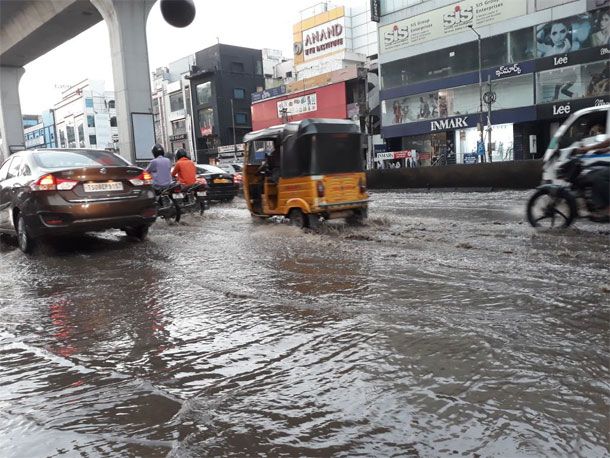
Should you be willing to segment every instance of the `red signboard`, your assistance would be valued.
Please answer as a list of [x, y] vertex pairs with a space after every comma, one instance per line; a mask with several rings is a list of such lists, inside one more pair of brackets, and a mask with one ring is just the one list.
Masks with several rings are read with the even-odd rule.
[[[345, 82], [338, 83], [313, 89], [290, 93], [280, 97], [253, 104], [251, 108], [252, 112], [252, 120], [253, 130], [259, 130], [271, 126], [309, 118], [328, 118], [347, 119], [347, 104]], [[297, 102], [298, 98], [306, 98], [310, 101], [314, 99], [306, 96], [315, 94], [315, 111], [310, 111], [298, 113], [298, 110], [291, 110], [288, 104]], [[284, 119], [278, 115], [285, 112]], [[311, 103], [307, 106], [313, 106]]]

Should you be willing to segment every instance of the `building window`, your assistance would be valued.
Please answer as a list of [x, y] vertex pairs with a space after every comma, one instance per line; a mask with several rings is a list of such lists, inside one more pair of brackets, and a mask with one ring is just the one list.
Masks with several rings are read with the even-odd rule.
[[87, 115], [87, 125], [90, 129], [91, 128], [95, 127], [95, 119], [93, 115]]
[[79, 143], [78, 141], [79, 147], [83, 148], [85, 147], [84, 134], [84, 128], [82, 123], [78, 125], [78, 137]]
[[94, 107], [94, 103], [92, 98], [86, 98], [85, 101], [85, 106], [88, 108], [92, 108]]
[[176, 112], [184, 109], [183, 94], [180, 92], [177, 93], [172, 94], [169, 96], [170, 106], [170, 111], [172, 112]]
[[109, 100], [108, 103], [108, 108], [111, 109], [115, 109], [115, 100]]
[[179, 120], [175, 121], [172, 121], [172, 127], [173, 135], [184, 134], [186, 133], [186, 125], [185, 120]]
[[198, 110], [198, 117], [199, 135], [203, 137], [213, 135], [214, 117], [214, 110], [211, 108], [206, 108]]
[[239, 125], [247, 125], [248, 121], [247, 115], [248, 114], [239, 112], [234, 114], [235, 123]]
[[262, 61], [257, 61], [256, 64], [256, 74], [258, 75], [262, 75], [263, 73], [263, 66]]
[[536, 100], [537, 103], [549, 103], [557, 101], [566, 101], [586, 97], [595, 97], [607, 94], [607, 76], [610, 72], [608, 60], [604, 61], [549, 70], [537, 73], [536, 82], [537, 89]]
[[211, 103], [212, 95], [212, 84], [209, 80], [208, 82], [202, 83], [196, 86], [197, 102], [200, 105], [207, 104]]
[[89, 141], [90, 145], [97, 145], [96, 135], [89, 135]]
[[60, 139], [60, 147], [65, 148], [66, 146], [66, 138], [65, 134], [63, 130], [61, 130], [59, 131]]
[[117, 127], [117, 120], [116, 116], [112, 116], [111, 118], [110, 116], [110, 126], [113, 127]]
[[236, 73], [244, 73], [245, 69], [244, 64], [240, 62], [232, 62], [231, 65], [231, 72]]
[[245, 89], [241, 88], [234, 88], [233, 91], [233, 98], [236, 99], [244, 99], [245, 97]]

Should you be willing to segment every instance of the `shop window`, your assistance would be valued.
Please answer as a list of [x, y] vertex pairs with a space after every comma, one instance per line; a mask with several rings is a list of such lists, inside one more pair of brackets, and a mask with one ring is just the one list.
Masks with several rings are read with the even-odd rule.
[[246, 125], [248, 122], [248, 118], [246, 113], [243, 113], [239, 112], [234, 114], [235, 123], [239, 125]]
[[537, 103], [550, 103], [552, 102], [576, 99], [584, 97], [592, 97], [601, 96], [607, 94], [610, 88], [609, 77], [610, 72], [609, 61], [604, 61], [554, 69], [538, 73], [536, 81], [536, 99]]
[[211, 108], [206, 108], [198, 110], [198, 119], [199, 135], [203, 137], [209, 136], [213, 135], [214, 119], [214, 110]]
[[172, 94], [169, 96], [170, 106], [170, 111], [172, 112], [176, 112], [184, 109], [183, 94], [180, 92], [177, 93]]
[[212, 83], [209, 81], [196, 85], [197, 104], [202, 105], [211, 103], [212, 95]]
[[[483, 39], [481, 43], [482, 68], [486, 68], [499, 66], [505, 64], [509, 61], [507, 41], [508, 43], [508, 34], [503, 34]], [[478, 58], [477, 60], [477, 66], [478, 64]]]
[[532, 59], [535, 57], [534, 34], [534, 30], [531, 26], [524, 29], [513, 31], [508, 34], [509, 38], [509, 49], [510, 53], [509, 58], [509, 62], [519, 62]]
[[233, 95], [234, 99], [244, 99], [245, 97], [245, 89], [241, 88], [234, 88], [233, 91]]
[[95, 127], [95, 119], [93, 115], [87, 115], [87, 125], [90, 129], [91, 128]]
[[89, 141], [90, 145], [97, 145], [96, 135], [89, 135]]

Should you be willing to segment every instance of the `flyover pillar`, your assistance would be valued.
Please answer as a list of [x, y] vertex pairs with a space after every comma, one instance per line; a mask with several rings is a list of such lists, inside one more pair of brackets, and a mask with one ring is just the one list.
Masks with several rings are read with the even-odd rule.
[[109, 31], [119, 140], [120, 155], [133, 162], [137, 161], [136, 150], [141, 155], [145, 148], [149, 154], [155, 140], [154, 136], [152, 114], [152, 100], [146, 34], [146, 25], [149, 12], [156, 0], [127, 1], [123, 0], [90, 0], [99, 11], [106, 23]]
[[11, 153], [24, 148], [24, 133], [22, 116], [19, 95], [19, 82], [24, 72], [24, 68], [20, 67], [0, 66], [0, 163], [4, 161]]

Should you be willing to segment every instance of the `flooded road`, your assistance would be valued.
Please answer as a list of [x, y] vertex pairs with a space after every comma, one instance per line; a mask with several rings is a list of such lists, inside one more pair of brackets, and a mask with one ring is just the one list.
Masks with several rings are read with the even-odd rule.
[[525, 192], [490, 193], [374, 193], [367, 226], [351, 229], [336, 221], [316, 232], [305, 232], [281, 223], [252, 223], [243, 200], [212, 207], [203, 217], [191, 216], [173, 227], [158, 221], [145, 244], [130, 243], [119, 232], [82, 237], [26, 258], [13, 245], [0, 244], [0, 454], [11, 457], [84, 456], [472, 456], [609, 456], [609, 353], [610, 293], [608, 262], [610, 247], [608, 226], [578, 222], [575, 229], [554, 233], [537, 233], [524, 222]]

